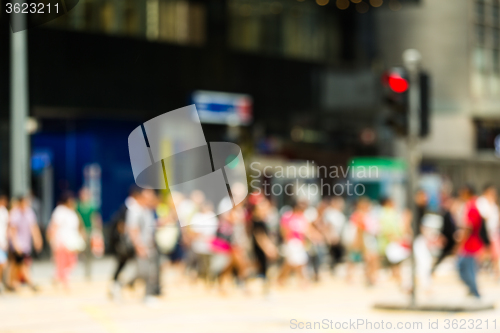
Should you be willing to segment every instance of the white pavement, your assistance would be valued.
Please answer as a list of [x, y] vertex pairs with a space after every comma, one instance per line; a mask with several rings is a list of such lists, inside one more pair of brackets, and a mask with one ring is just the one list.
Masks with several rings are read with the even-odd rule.
[[[396, 332], [451, 332], [455, 331], [474, 332], [491, 332], [500, 330], [500, 310], [494, 310], [475, 313], [449, 313], [382, 311], [373, 310], [372, 306], [376, 301], [401, 295], [391, 280], [382, 278], [380, 284], [371, 288], [364, 287], [360, 277], [352, 284], [348, 284], [341, 278], [331, 278], [325, 273], [321, 283], [305, 288], [298, 288], [294, 280], [284, 289], [275, 289], [270, 298], [265, 298], [260, 294], [258, 281], [251, 282], [251, 296], [236, 289], [226, 297], [221, 296], [214, 290], [207, 290], [203, 285], [192, 285], [180, 276], [172, 273], [168, 274], [166, 292], [154, 309], [143, 304], [140, 290], [125, 292], [122, 302], [116, 304], [107, 298], [108, 279], [114, 267], [112, 260], [108, 258], [95, 262], [93, 282], [84, 282], [82, 265], [75, 270], [70, 293], [55, 289], [50, 283], [52, 268], [50, 262], [35, 263], [33, 273], [43, 290], [36, 295], [26, 289], [17, 294], [0, 294], [0, 332], [40, 332], [80, 332], [84, 333], [117, 332], [131, 333], [168, 332], [218, 333], [271, 332], [295, 332], [299, 331], [314, 332], [377, 332], [390, 330]], [[464, 299], [465, 291], [452, 269], [447, 269], [436, 277], [433, 287], [433, 294], [428, 296], [438, 299]], [[480, 279], [481, 288], [487, 299], [500, 300], [500, 286], [492, 277], [483, 275]], [[129, 266], [127, 275], [133, 274], [134, 266]], [[438, 328], [429, 328], [430, 323], [437, 324]]]

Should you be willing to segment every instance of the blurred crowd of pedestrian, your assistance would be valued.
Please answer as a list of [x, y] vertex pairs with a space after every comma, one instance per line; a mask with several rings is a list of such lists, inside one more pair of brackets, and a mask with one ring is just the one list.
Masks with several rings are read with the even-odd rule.
[[[387, 270], [404, 292], [412, 292], [412, 280], [401, 274], [401, 268], [412, 256], [412, 243], [418, 284], [424, 292], [431, 292], [432, 278], [436, 268], [447, 256], [456, 255], [458, 273], [470, 296], [479, 299], [480, 295], [476, 277], [478, 269], [485, 269], [500, 279], [499, 259], [500, 250], [499, 213], [496, 188], [488, 184], [478, 197], [472, 186], [465, 186], [455, 194], [443, 190], [440, 197], [441, 211], [429, 212], [427, 192], [419, 189], [414, 195], [415, 215], [408, 210], [398, 210], [393, 200], [385, 197], [376, 202], [365, 197], [351, 198], [333, 197], [323, 198], [316, 206], [300, 196], [280, 209], [263, 194], [251, 193], [243, 202], [227, 212], [221, 212], [222, 203], [209, 203], [201, 191], [193, 191], [188, 197], [177, 193], [158, 193], [152, 190], [133, 187], [124, 203], [111, 218], [108, 245], [117, 261], [108, 295], [119, 301], [124, 287], [134, 287], [137, 280], [145, 283], [145, 302], [157, 302], [156, 297], [162, 293], [161, 277], [166, 268], [175, 269], [190, 282], [200, 281], [224, 294], [237, 287], [246, 293], [249, 280], [262, 279], [262, 293], [267, 295], [272, 287], [286, 285], [294, 275], [301, 287], [320, 280], [323, 273], [328, 270], [335, 275], [337, 264], [345, 264], [345, 279], [351, 283], [358, 266], [363, 266], [365, 283], [369, 286], [378, 284], [381, 269]], [[80, 256], [84, 259], [86, 276], [91, 275], [91, 258], [102, 256], [105, 250], [99, 209], [92, 202], [89, 190], [85, 188], [80, 191], [78, 200], [66, 192], [61, 198], [42, 237], [29, 197], [19, 197], [9, 203], [7, 196], [0, 196], [0, 275], [6, 290], [15, 291], [22, 283], [37, 291], [30, 275], [31, 255], [42, 249], [44, 239], [49, 243], [54, 265], [54, 282], [68, 288], [70, 274]], [[128, 280], [121, 274], [129, 262], [135, 262], [136, 274]], [[178, 220], [189, 221], [189, 225], [181, 227]]]
[[[475, 276], [480, 265], [500, 278], [498, 266], [500, 247], [499, 220], [496, 189], [488, 184], [481, 195], [477, 197], [472, 186], [463, 187], [456, 195], [443, 190], [441, 194], [441, 212], [428, 211], [428, 198], [425, 190], [415, 192], [415, 216], [408, 210], [398, 210], [393, 200], [385, 198], [375, 202], [365, 197], [358, 198], [348, 208], [343, 197], [329, 197], [312, 206], [305, 198], [294, 198], [291, 204], [278, 209], [269, 198], [257, 193], [250, 194], [244, 202], [227, 212], [221, 213], [220, 206], [207, 201], [201, 192], [193, 191], [189, 197], [176, 193], [159, 197], [154, 191], [134, 188], [123, 206], [114, 217], [111, 243], [118, 262], [110, 295], [119, 300], [123, 284], [130, 286], [138, 279], [145, 281], [147, 298], [161, 294], [160, 277], [165, 260], [192, 281], [201, 280], [225, 293], [233, 286], [247, 292], [247, 281], [257, 278], [262, 279], [263, 292], [267, 294], [273, 284], [284, 286], [291, 275], [295, 276], [302, 287], [320, 280], [321, 272], [327, 268], [333, 273], [339, 263], [346, 263], [345, 278], [350, 282], [357, 266], [363, 265], [366, 284], [370, 286], [377, 283], [380, 269], [387, 269], [404, 292], [412, 292], [412, 279], [401, 275], [401, 265], [411, 259], [413, 245], [417, 279], [424, 293], [431, 293], [432, 277], [438, 265], [449, 255], [457, 255], [459, 275], [466, 285], [471, 296], [480, 298]], [[120, 282], [120, 273], [127, 262], [135, 258], [137, 262], [138, 274], [132, 281]], [[180, 228], [177, 220], [190, 221], [189, 225]]]
[[79, 194], [79, 201], [75, 198], [71, 192], [64, 192], [51, 216], [50, 221], [44, 233], [42, 233], [35, 208], [36, 199], [30, 195], [17, 197], [9, 201], [6, 195], [0, 195], [0, 290], [16, 291], [23, 283], [35, 291], [39, 289], [33, 282], [30, 268], [33, 260], [33, 256], [42, 251], [44, 240], [49, 245], [55, 268], [54, 272], [53, 283], [69, 290], [69, 276], [77, 262], [79, 253], [81, 253], [86, 265], [86, 276], [90, 276], [90, 262], [93, 257], [98, 257], [104, 255], [104, 240], [102, 234], [102, 225], [98, 210], [91, 202], [88, 188], [82, 188]]

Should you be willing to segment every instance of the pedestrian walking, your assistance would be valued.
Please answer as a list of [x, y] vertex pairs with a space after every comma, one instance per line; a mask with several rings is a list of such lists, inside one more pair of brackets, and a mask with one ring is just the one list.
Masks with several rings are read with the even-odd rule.
[[9, 237], [10, 245], [9, 262], [10, 272], [8, 282], [8, 289], [16, 289], [21, 282], [26, 284], [36, 291], [37, 287], [33, 283], [30, 272], [30, 268], [32, 261], [32, 244], [37, 252], [41, 251], [42, 247], [42, 237], [37, 223], [36, 216], [26, 197], [19, 197], [15, 206], [10, 212], [9, 227]]
[[7, 266], [8, 252], [8, 231], [9, 213], [7, 209], [7, 204], [8, 200], [6, 195], [1, 194], [0, 197], [0, 292], [2, 292], [4, 288], [3, 282], [4, 280], [4, 271]]
[[52, 213], [47, 232], [47, 237], [51, 246], [53, 259], [55, 266], [55, 273], [54, 282], [61, 285], [67, 290], [69, 290], [69, 277], [78, 260], [78, 253], [84, 251], [86, 244], [83, 236], [85, 232], [83, 225], [75, 209], [76, 203], [72, 193], [66, 192], [61, 197], [59, 203]]
[[304, 214], [304, 213], [308, 206], [307, 200], [298, 200], [293, 206], [292, 211], [285, 212], [281, 219], [281, 231], [284, 244], [284, 250], [285, 260], [278, 278], [278, 283], [283, 284], [290, 274], [293, 272], [299, 277], [304, 285], [306, 284], [306, 278], [304, 268], [308, 261], [308, 256], [305, 247], [305, 242], [308, 235], [308, 230], [311, 224]]
[[154, 210], [157, 203], [156, 193], [152, 190], [144, 189], [131, 205], [128, 209], [126, 217], [126, 230], [134, 248], [138, 267], [138, 273], [137, 278], [142, 279], [146, 284], [146, 291], [144, 301], [149, 305], [153, 305], [157, 302], [156, 297], [158, 294], [159, 277], [158, 270], [158, 254], [155, 243], [154, 234], [156, 226], [156, 222]]
[[327, 241], [330, 258], [330, 270], [333, 271], [337, 264], [341, 263], [344, 253], [344, 247], [342, 243], [342, 234], [347, 221], [347, 219], [344, 213], [344, 209], [345, 203], [343, 197], [334, 197], [329, 202], [329, 204], [323, 212], [322, 222], [326, 225], [326, 229], [325, 236]]
[[85, 276], [87, 280], [91, 280], [92, 260], [94, 255], [102, 255], [103, 246], [102, 241], [102, 223], [99, 211], [97, 207], [92, 201], [91, 193], [88, 188], [84, 187], [79, 192], [79, 198], [76, 209], [83, 223], [85, 234], [85, 239], [86, 245], [84, 253], [84, 264]]
[[251, 221], [252, 225], [251, 229], [252, 235], [252, 247], [255, 258], [257, 262], [257, 276], [262, 278], [264, 282], [264, 286], [263, 291], [266, 296], [269, 292], [270, 285], [268, 277], [268, 273], [269, 261], [276, 260], [279, 255], [278, 249], [272, 241], [269, 235], [268, 220], [270, 212], [271, 206], [270, 202], [265, 198], [261, 198], [253, 207]]
[[459, 234], [458, 253], [458, 268], [460, 277], [467, 287], [468, 287], [469, 295], [476, 298], [481, 298], [478, 290], [476, 277], [477, 273], [477, 258], [484, 246], [484, 241], [481, 235], [481, 230], [483, 227], [482, 217], [477, 207], [475, 193], [474, 189], [470, 186], [466, 186], [462, 191], [462, 197], [467, 200], [465, 208], [465, 213], [464, 224]]

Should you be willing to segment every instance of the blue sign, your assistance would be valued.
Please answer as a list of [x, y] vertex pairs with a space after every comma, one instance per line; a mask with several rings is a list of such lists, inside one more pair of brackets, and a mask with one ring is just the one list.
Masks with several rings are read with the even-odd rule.
[[206, 123], [237, 125], [247, 125], [251, 123], [252, 119], [252, 104], [253, 102], [251, 96], [244, 94], [238, 94], [221, 92], [207, 91], [203, 91], [199, 90], [192, 93], [191, 100], [196, 106], [199, 116], [201, 122]]
[[52, 156], [51, 152], [43, 150], [44, 151], [40, 150], [41, 151], [34, 151], [31, 157], [31, 167], [34, 172], [37, 173], [41, 172], [42, 170], [51, 165]]

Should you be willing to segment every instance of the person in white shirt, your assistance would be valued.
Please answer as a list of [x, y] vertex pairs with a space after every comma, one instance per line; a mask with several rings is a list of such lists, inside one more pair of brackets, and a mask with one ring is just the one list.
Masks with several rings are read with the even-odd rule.
[[196, 213], [193, 217], [191, 221], [190, 230], [194, 233], [193, 238], [192, 247], [194, 252], [200, 254], [211, 254], [211, 242], [216, 233], [218, 225], [218, 220], [213, 210], [213, 205], [208, 202], [202, 205], [200, 212]]
[[5, 195], [0, 195], [0, 286], [2, 286], [2, 282], [3, 272], [5, 268], [7, 262], [8, 240], [7, 236], [9, 215], [8, 211], [6, 207], [8, 200]]
[[196, 257], [196, 261], [198, 268], [198, 276], [208, 282], [209, 274], [210, 255], [212, 254], [211, 244], [216, 234], [218, 226], [218, 220], [214, 212], [213, 206], [209, 201], [202, 204], [200, 212], [196, 213], [191, 220], [191, 225], [189, 226], [190, 238], [192, 239], [191, 248]]
[[68, 192], [63, 194], [58, 205], [53, 211], [47, 232], [53, 255], [55, 266], [55, 281], [62, 284], [67, 290], [69, 287], [69, 276], [76, 265], [78, 260], [78, 253], [85, 249], [85, 241], [83, 237], [83, 227], [78, 215], [75, 210], [76, 202], [72, 194]]
[[476, 199], [476, 205], [482, 218], [485, 222], [487, 232], [490, 243], [489, 249], [494, 271], [497, 278], [500, 277], [499, 261], [500, 257], [500, 243], [499, 220], [499, 210], [496, 202], [497, 200], [497, 189], [491, 184], [487, 184], [484, 188], [482, 195]]
[[327, 241], [331, 258], [330, 267], [332, 271], [341, 260], [344, 253], [344, 249], [341, 242], [341, 238], [344, 227], [346, 225], [347, 219], [343, 212], [345, 204], [343, 197], [333, 197], [331, 200], [329, 205], [323, 213], [322, 219], [325, 224], [327, 229], [326, 236]]

